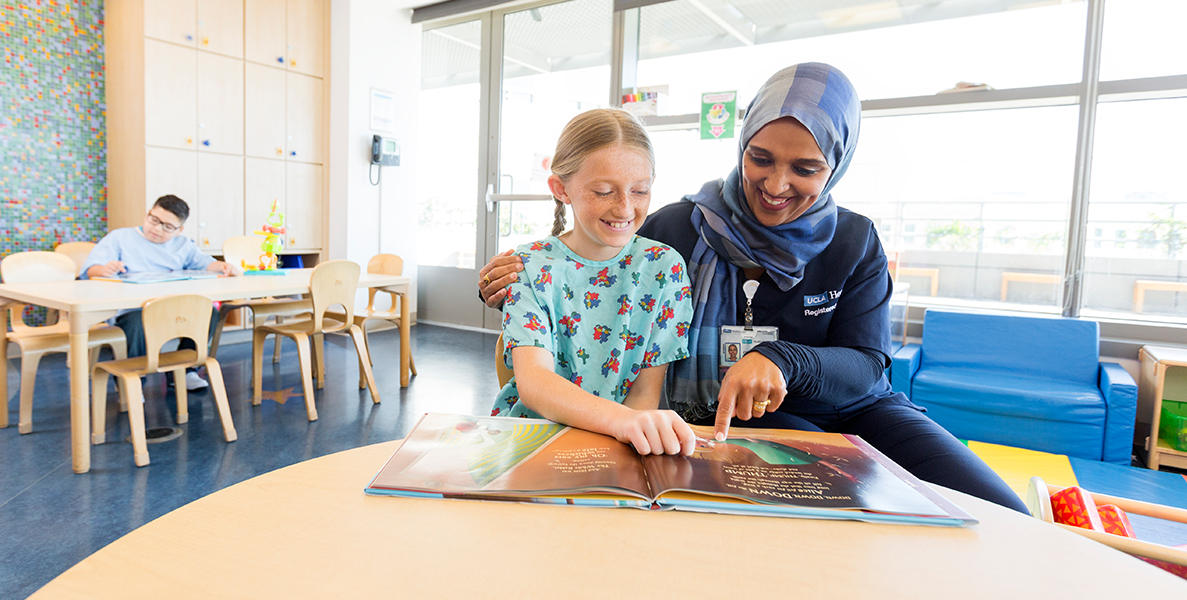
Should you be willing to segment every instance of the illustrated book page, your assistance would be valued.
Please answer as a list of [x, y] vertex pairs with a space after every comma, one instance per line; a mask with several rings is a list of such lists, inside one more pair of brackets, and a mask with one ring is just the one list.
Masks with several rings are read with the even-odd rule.
[[539, 419], [429, 414], [425, 415], [364, 491], [370, 494], [438, 498], [454, 498], [600, 506], [630, 506], [658, 510], [669, 509], [720, 513], [953, 525], [973, 523], [972, 518], [856, 436], [811, 432], [733, 428], [729, 441], [711, 442], [712, 428], [694, 427], [698, 440], [693, 456], [639, 456], [632, 447], [613, 438]]

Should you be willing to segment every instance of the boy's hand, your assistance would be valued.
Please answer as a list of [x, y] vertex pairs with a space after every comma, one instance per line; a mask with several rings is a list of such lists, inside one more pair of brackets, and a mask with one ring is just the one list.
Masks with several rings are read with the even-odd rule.
[[492, 258], [479, 272], [480, 277], [479, 290], [484, 301], [491, 309], [500, 309], [507, 293], [506, 288], [518, 278], [518, 272], [523, 270], [522, 258], [518, 256], [512, 256], [513, 249], [509, 249]]
[[206, 270], [212, 272], [217, 272], [224, 276], [233, 276], [237, 273], [231, 264], [221, 261], [216, 261], [207, 266]]
[[115, 260], [102, 265], [97, 265], [88, 269], [88, 276], [93, 277], [110, 277], [126, 271], [126, 267], [121, 261]]
[[638, 453], [643, 455], [652, 454], [691, 455], [695, 447], [695, 435], [689, 426], [672, 410], [646, 410], [644, 411], [630, 411], [618, 420], [614, 429], [614, 437], [624, 443], [632, 444]]

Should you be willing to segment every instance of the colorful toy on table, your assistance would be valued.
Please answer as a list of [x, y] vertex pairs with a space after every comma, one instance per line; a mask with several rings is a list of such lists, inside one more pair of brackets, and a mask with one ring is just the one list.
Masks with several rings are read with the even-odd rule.
[[283, 275], [282, 271], [277, 268], [279, 260], [277, 255], [283, 248], [283, 240], [280, 236], [286, 232], [284, 214], [277, 211], [277, 200], [274, 200], [271, 206], [271, 210], [260, 230], [254, 230], [255, 234], [261, 235], [265, 238], [261, 245], [263, 252], [259, 257], [259, 263], [255, 265], [249, 265], [245, 260], [241, 260], [245, 275]]

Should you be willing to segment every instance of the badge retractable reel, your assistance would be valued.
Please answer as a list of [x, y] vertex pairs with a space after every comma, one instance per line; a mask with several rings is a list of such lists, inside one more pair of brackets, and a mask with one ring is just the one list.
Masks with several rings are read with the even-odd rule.
[[724, 376], [725, 371], [755, 346], [766, 341], [778, 341], [778, 328], [773, 326], [754, 326], [753, 321], [752, 301], [759, 286], [759, 280], [748, 280], [742, 286], [747, 302], [744, 317], [744, 326], [723, 325], [719, 336], [720, 344], [720, 375]]

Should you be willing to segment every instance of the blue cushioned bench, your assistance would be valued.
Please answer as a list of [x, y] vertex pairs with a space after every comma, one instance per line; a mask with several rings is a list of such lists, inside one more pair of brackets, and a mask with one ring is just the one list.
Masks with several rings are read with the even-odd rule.
[[1099, 361], [1099, 326], [1093, 321], [1057, 317], [978, 314], [930, 309], [925, 314], [922, 345], [908, 344], [894, 354], [891, 375], [892, 387], [928, 411], [929, 416], [957, 437], [1125, 465], [1130, 464], [1136, 411], [1137, 388], [1133, 379], [1120, 365]]

